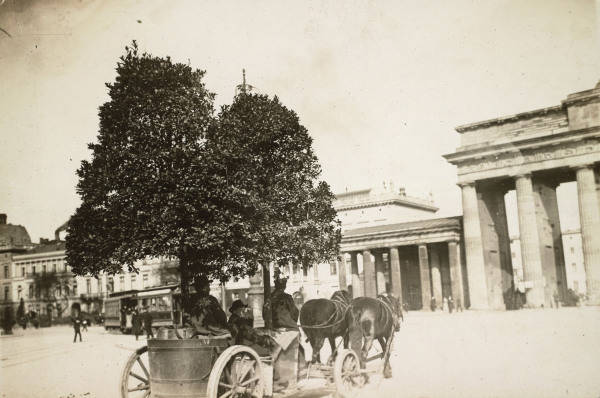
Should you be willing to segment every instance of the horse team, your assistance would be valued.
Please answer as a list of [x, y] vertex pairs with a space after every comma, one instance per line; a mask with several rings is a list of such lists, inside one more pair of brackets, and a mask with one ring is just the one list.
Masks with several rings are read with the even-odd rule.
[[337, 337], [342, 337], [343, 348], [352, 348], [359, 356], [362, 368], [368, 360], [367, 356], [375, 340], [378, 341], [384, 354], [384, 377], [391, 378], [391, 368], [389, 362], [391, 340], [395, 332], [400, 330], [400, 324], [403, 319], [402, 307], [399, 299], [389, 294], [381, 294], [377, 298], [363, 297], [352, 298], [346, 290], [335, 291], [330, 299], [319, 298], [307, 301], [301, 308], [299, 318], [301, 326], [313, 351], [311, 363], [320, 363], [320, 352], [325, 340], [328, 339], [332, 354], [327, 363], [332, 363], [338, 350], [335, 341]]

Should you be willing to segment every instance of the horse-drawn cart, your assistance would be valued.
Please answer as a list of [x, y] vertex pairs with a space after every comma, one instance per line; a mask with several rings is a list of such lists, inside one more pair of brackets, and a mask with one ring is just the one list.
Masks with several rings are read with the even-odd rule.
[[[306, 367], [300, 366], [303, 358], [299, 360], [300, 332], [288, 332], [284, 339], [278, 341], [279, 347], [266, 355], [259, 355], [258, 350], [246, 345], [231, 345], [229, 336], [193, 336], [192, 329], [161, 329], [155, 339], [149, 339], [147, 346], [140, 348], [130, 355], [123, 372], [121, 382], [121, 398], [148, 397], [154, 398], [195, 397], [220, 398], [253, 397], [270, 397], [279, 398], [290, 397], [302, 391], [298, 387], [303, 381], [320, 379], [315, 396], [334, 393], [339, 397], [352, 397], [360, 395], [360, 390], [368, 382], [370, 374], [385, 370], [391, 347], [393, 332], [386, 340], [383, 352], [368, 358], [354, 350], [346, 349], [337, 352], [333, 366], [318, 364], [313, 364]], [[366, 363], [379, 358], [383, 358], [381, 369], [367, 369]], [[273, 380], [274, 371], [278, 375], [276, 384]]]

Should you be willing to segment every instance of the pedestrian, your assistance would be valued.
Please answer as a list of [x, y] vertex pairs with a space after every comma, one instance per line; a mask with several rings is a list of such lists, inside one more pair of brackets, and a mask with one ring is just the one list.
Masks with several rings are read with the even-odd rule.
[[443, 297], [442, 306], [442, 311], [444, 312], [448, 312], [448, 301], [446, 297]]
[[87, 319], [84, 318], [82, 322], [82, 327], [83, 331], [86, 331], [87, 333]]
[[437, 305], [435, 297], [432, 296], [431, 298], [430, 307], [432, 312], [436, 311]]
[[457, 312], [463, 312], [463, 310], [462, 303], [460, 298], [457, 298], [456, 305]]
[[80, 341], [81, 343], [82, 341], [82, 337], [80, 327], [81, 329], [81, 320], [79, 314], [78, 314], [72, 319], [74, 330], [74, 338], [73, 343], [77, 342], [76, 341], [77, 336], [79, 335]]
[[142, 324], [142, 319], [136, 308], [133, 313], [132, 324], [132, 329], [137, 341], [140, 334], [141, 334]]
[[152, 327], [152, 323], [153, 319], [148, 307], [145, 308], [144, 321], [144, 327], [147, 335], [147, 339], [155, 337], [153, 336]]
[[448, 300], [448, 308], [450, 315], [453, 311], [454, 309], [454, 301], [451, 295], [450, 297], [449, 295]]

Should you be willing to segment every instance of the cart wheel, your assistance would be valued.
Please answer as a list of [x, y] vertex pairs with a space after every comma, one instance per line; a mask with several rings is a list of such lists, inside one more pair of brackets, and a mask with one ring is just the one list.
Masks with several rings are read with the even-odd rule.
[[150, 382], [148, 354], [148, 347], [144, 346], [132, 353], [127, 362], [121, 377], [121, 398], [143, 398], [150, 397]]
[[265, 390], [265, 381], [259, 356], [252, 348], [241, 345], [235, 345], [226, 349], [218, 358], [214, 364], [209, 377], [206, 394], [207, 398], [220, 398], [251, 397], [262, 398]]
[[348, 349], [344, 349], [337, 354], [334, 364], [333, 373], [334, 382], [339, 397], [352, 397], [360, 395], [360, 390], [366, 383], [368, 379], [366, 374], [361, 372], [360, 363], [358, 356], [353, 350]]

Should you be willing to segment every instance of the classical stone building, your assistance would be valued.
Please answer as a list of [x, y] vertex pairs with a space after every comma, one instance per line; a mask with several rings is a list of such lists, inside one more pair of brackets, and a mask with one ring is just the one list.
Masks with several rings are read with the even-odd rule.
[[504, 308], [503, 294], [512, 288], [513, 273], [504, 198], [508, 190], [516, 190], [522, 264], [528, 304], [535, 307], [549, 306], [555, 292], [564, 297], [567, 285], [556, 192], [557, 185], [576, 180], [583, 252], [589, 303], [600, 304], [600, 209], [597, 190], [598, 166], [600, 159], [600, 83], [595, 88], [570, 95], [559, 105], [456, 127], [461, 137], [461, 146], [453, 153], [444, 157], [457, 167], [458, 183], [462, 190], [463, 217], [468, 283], [472, 308]]
[[431, 200], [407, 196], [404, 189], [394, 189], [393, 184], [385, 184], [382, 190], [369, 189], [338, 194], [334, 205], [342, 222], [342, 233], [341, 254], [338, 261], [339, 286], [352, 290], [354, 296], [374, 296], [387, 290], [391, 291], [412, 309], [429, 310], [432, 296], [440, 306], [444, 297], [452, 297], [464, 307], [467, 299], [461, 251], [462, 230], [461, 217], [435, 218], [436, 208]]

